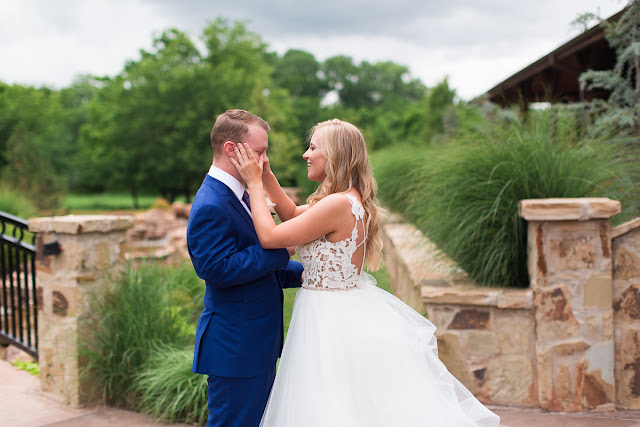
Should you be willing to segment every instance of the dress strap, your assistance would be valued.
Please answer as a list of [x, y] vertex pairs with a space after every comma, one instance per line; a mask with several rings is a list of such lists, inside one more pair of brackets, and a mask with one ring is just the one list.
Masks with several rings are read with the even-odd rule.
[[356, 249], [362, 245], [364, 245], [364, 251], [362, 263], [360, 272], [362, 272], [364, 265], [366, 253], [366, 240], [367, 236], [364, 218], [365, 213], [364, 208], [354, 195], [347, 195], [351, 203], [352, 207], [352, 212], [355, 216], [356, 220], [355, 226], [357, 231], [358, 222], [359, 218], [362, 222], [363, 232], [364, 236], [363, 240], [358, 244], [356, 245]]

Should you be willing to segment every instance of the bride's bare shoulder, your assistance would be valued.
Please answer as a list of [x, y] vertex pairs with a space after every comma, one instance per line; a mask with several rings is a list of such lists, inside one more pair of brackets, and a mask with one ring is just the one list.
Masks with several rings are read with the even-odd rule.
[[351, 203], [348, 196], [348, 193], [334, 193], [324, 197], [315, 204], [312, 208], [318, 208], [318, 210], [326, 210], [338, 213], [342, 211], [347, 211], [350, 209]]

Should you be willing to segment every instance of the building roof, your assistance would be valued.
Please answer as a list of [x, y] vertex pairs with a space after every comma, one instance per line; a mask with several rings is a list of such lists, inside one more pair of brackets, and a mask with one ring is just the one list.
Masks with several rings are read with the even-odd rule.
[[[600, 97], [606, 97], [607, 93], [600, 91], [592, 91], [584, 93], [580, 90], [578, 78], [580, 74], [588, 70], [609, 70], [614, 67], [616, 60], [615, 51], [608, 45], [602, 24], [598, 24], [513, 75], [489, 90], [486, 94], [491, 101], [504, 106], [508, 104], [519, 103], [525, 105], [534, 102], [571, 102], [582, 101]], [[606, 20], [611, 22], [617, 21], [623, 13], [624, 9]]]

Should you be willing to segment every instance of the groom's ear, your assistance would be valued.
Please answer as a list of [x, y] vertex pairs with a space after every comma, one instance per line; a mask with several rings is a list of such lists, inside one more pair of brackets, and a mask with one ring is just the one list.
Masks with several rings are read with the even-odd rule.
[[226, 141], [223, 145], [223, 151], [226, 157], [231, 158], [235, 158], [235, 152], [234, 150], [236, 145], [234, 142], [230, 141]]

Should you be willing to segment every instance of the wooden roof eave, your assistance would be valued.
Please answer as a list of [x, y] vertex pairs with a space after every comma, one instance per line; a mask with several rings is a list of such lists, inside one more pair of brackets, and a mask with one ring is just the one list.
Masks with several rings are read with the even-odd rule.
[[[501, 97], [507, 92], [511, 91], [535, 75], [551, 68], [578, 73], [582, 71], [559, 63], [563, 60], [593, 44], [605, 38], [604, 28], [599, 24], [579, 35], [505, 80], [486, 92], [490, 98]], [[617, 21], [625, 10], [623, 10], [607, 19], [607, 21]]]

